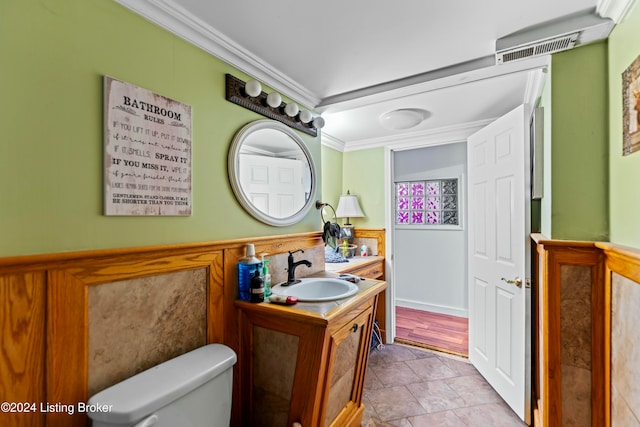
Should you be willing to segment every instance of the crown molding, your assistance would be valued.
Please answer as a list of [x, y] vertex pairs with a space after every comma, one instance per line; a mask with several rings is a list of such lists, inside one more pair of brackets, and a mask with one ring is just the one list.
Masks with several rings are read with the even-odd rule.
[[278, 91], [282, 94], [309, 108], [313, 108], [319, 104], [320, 98], [310, 92], [293, 80], [273, 67], [262, 59], [255, 56], [183, 8], [170, 0], [114, 0], [119, 4], [179, 37], [196, 46]]
[[599, 0], [597, 4], [596, 9], [597, 14], [604, 18], [610, 18], [617, 24], [621, 22], [624, 19], [635, 3], [635, 0]]
[[[497, 119], [497, 118], [489, 119], [449, 126], [401, 135], [395, 135], [356, 141], [346, 143], [342, 152], [348, 152], [383, 147], [393, 150], [402, 150], [466, 141], [469, 136], [476, 132]], [[323, 139], [332, 137], [323, 132]]]
[[321, 131], [321, 144], [328, 147], [336, 150], [344, 153], [346, 144], [341, 140]]

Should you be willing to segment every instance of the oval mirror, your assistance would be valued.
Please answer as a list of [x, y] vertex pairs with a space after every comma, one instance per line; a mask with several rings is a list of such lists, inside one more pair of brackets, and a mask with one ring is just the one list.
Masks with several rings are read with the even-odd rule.
[[287, 226], [297, 223], [307, 214], [314, 202], [316, 187], [316, 174], [313, 159], [302, 139], [292, 130], [283, 124], [272, 120], [259, 120], [246, 125], [238, 131], [234, 138], [229, 152], [228, 163], [229, 180], [236, 197], [245, 210], [258, 220], [273, 226]]

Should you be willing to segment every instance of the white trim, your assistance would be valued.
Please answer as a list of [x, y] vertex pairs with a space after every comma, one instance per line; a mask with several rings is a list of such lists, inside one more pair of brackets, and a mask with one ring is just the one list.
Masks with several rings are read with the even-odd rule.
[[[385, 229], [387, 230], [386, 243], [385, 269], [388, 286], [386, 293], [386, 341], [392, 343], [395, 337], [396, 319], [396, 312], [395, 307], [399, 300], [396, 300], [395, 285], [394, 253], [395, 229], [395, 209], [391, 199], [395, 196], [393, 165], [393, 151], [397, 151], [462, 142], [466, 143], [469, 136], [484, 127], [496, 119], [487, 120], [469, 123], [443, 128], [436, 129], [424, 133], [426, 137], [412, 140], [410, 144], [406, 141], [384, 146], [385, 211]], [[466, 219], [466, 204], [464, 204], [466, 195], [466, 173], [459, 175], [459, 202], [463, 203], [459, 212], [461, 225], [463, 230]], [[465, 309], [463, 317], [468, 317], [468, 310]], [[441, 312], [434, 308], [432, 311]], [[461, 315], [458, 311], [455, 315]]]
[[385, 183], [384, 187], [385, 193], [385, 228], [387, 232], [385, 240], [386, 245], [385, 250], [385, 279], [388, 285], [386, 292], [386, 299], [385, 303], [386, 311], [386, 343], [393, 343], [395, 337], [396, 327], [396, 323], [394, 269], [394, 256], [393, 251], [394, 247], [393, 243], [395, 238], [393, 227], [393, 204], [390, 202], [395, 190], [393, 180], [392, 151], [388, 146], [384, 150], [384, 177]]
[[[476, 132], [495, 120], [497, 118], [492, 118], [484, 120], [466, 123], [402, 135], [395, 135], [356, 141], [346, 143], [344, 151], [346, 152], [381, 147], [386, 147], [395, 150], [404, 150], [464, 141], [472, 134]], [[330, 137], [329, 135], [324, 134], [322, 135]]]
[[433, 312], [441, 314], [451, 315], [461, 317], [468, 318], [468, 310], [461, 308], [426, 303], [410, 300], [400, 299], [396, 299], [396, 305], [401, 307], [425, 311]]
[[538, 100], [542, 93], [547, 75], [548, 75], [546, 67], [543, 69], [533, 70], [528, 73], [527, 80], [524, 97], [523, 98], [523, 104], [529, 105], [531, 112], [535, 109]]
[[118, 3], [181, 38], [255, 78], [277, 91], [311, 109], [320, 103], [320, 98], [309, 91], [288, 76], [280, 72], [263, 59], [255, 56], [218, 31], [171, 0], [114, 0]]
[[417, 231], [422, 230], [457, 231], [463, 231], [464, 227], [461, 225], [431, 225], [423, 224], [425, 225], [409, 224], [395, 224], [394, 226], [396, 230], [404, 230]]
[[321, 132], [321, 144], [339, 151], [344, 153], [345, 149], [345, 143], [339, 139], [332, 136], [323, 132]]
[[616, 24], [621, 23], [635, 4], [635, 0], [599, 0], [595, 10], [597, 14], [604, 18], [609, 18], [613, 20]]
[[[353, 92], [334, 96], [326, 100], [315, 109], [320, 112], [338, 112], [415, 95], [434, 91], [463, 84], [484, 80], [520, 72], [543, 68], [548, 65], [550, 59], [546, 56], [538, 56], [519, 61], [510, 62], [506, 64], [489, 66], [465, 72], [459, 72], [442, 76], [436, 71], [437, 77], [430, 80], [411, 84], [413, 79], [409, 78], [394, 82], [397, 88], [387, 89], [383, 85], [375, 87], [376, 91], [370, 90], [371, 94], [365, 94]], [[337, 100], [343, 96], [345, 100]]]

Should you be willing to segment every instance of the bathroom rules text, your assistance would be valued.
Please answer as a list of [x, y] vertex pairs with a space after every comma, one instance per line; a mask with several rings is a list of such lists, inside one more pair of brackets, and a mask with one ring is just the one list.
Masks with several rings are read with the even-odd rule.
[[105, 76], [104, 81], [105, 100], [104, 121], [104, 179], [105, 215], [190, 216], [192, 207], [191, 159], [192, 141], [191, 106], [151, 92], [145, 89]]

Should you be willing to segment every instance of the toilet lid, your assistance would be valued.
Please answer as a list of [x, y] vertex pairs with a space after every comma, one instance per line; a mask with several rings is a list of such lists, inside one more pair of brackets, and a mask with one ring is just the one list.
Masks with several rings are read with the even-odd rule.
[[[176, 400], [229, 369], [237, 362], [237, 356], [233, 350], [223, 344], [210, 344], [174, 358], [140, 373], [108, 388], [92, 396], [88, 401], [89, 409], [88, 415], [92, 420], [120, 424], [131, 423], [144, 417]], [[101, 411], [105, 406], [111, 408], [107, 411]]]

